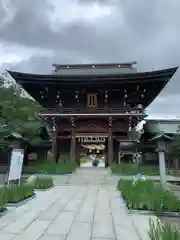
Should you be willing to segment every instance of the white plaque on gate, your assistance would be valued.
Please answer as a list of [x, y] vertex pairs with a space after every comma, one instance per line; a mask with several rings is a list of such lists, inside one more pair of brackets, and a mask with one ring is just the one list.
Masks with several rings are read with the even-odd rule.
[[9, 172], [8, 181], [9, 184], [9, 181], [15, 180], [19, 180], [21, 179], [22, 167], [23, 165], [24, 151], [23, 149], [13, 149], [11, 156], [10, 168]]

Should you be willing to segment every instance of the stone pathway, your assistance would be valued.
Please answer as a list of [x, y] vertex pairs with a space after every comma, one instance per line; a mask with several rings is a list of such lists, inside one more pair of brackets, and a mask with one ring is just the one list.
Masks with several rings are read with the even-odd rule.
[[[86, 162], [81, 164], [81, 167], [84, 168], [85, 167], [92, 168], [92, 161], [88, 161]], [[104, 168], [105, 166], [105, 162], [103, 161], [99, 161], [98, 167], [96, 168]]]
[[[148, 217], [145, 217], [142, 221], [142, 217], [138, 215], [134, 216], [128, 214], [118, 191], [116, 191], [116, 186], [106, 185], [108, 186], [94, 186], [89, 183], [87, 186], [85, 184], [80, 186], [57, 186], [46, 192], [37, 192], [36, 197], [25, 204], [17, 208], [10, 208], [8, 212], [2, 217], [0, 219], [0, 239], [5, 240], [75, 240], [79, 239], [86, 240], [144, 240], [148, 239], [146, 232], [142, 225], [148, 222]], [[109, 174], [105, 169], [101, 174], [101, 177]], [[138, 221], [142, 222], [140, 228], [133, 223], [138, 222]], [[78, 177], [83, 176], [83, 172], [81, 170]], [[139, 234], [144, 237], [140, 238]], [[96, 176], [96, 180], [98, 180], [98, 176]]]

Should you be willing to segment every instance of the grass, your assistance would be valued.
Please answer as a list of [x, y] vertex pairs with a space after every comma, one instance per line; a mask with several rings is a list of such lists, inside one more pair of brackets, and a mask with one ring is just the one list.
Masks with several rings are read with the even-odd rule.
[[118, 184], [118, 188], [121, 192], [126, 202], [128, 209], [137, 210], [145, 210], [152, 211], [156, 213], [169, 212], [179, 212], [180, 210], [180, 201], [176, 196], [175, 197], [171, 191], [163, 189], [160, 185], [154, 184], [154, 182], [149, 180], [141, 181], [137, 181], [134, 185], [133, 181], [130, 181], [120, 180]]
[[180, 240], [180, 231], [174, 228], [172, 228], [170, 224], [162, 225], [160, 221], [161, 220], [157, 220], [157, 221], [156, 225], [153, 221], [150, 221], [150, 228], [148, 232], [148, 233], [150, 240]]
[[33, 183], [34, 188], [37, 189], [47, 189], [51, 187], [52, 185], [53, 187], [53, 178], [51, 177], [38, 177], [34, 180], [36, 181]]
[[76, 168], [76, 167], [75, 163], [69, 162], [67, 163], [40, 163], [32, 166], [28, 166], [23, 169], [23, 173], [30, 174], [38, 173], [55, 174], [71, 174]]
[[7, 187], [1, 188], [0, 193], [0, 195], [2, 195], [4, 199], [7, 203], [16, 203], [23, 200], [28, 198], [34, 195], [34, 190], [33, 186], [26, 184], [27, 185], [24, 184], [20, 185], [14, 185]]
[[145, 165], [135, 165], [128, 163], [121, 163], [117, 165], [113, 165], [111, 168], [111, 170], [113, 174], [126, 175], [134, 175], [142, 172], [143, 173], [146, 175], [151, 176], [159, 175], [159, 168], [158, 166], [154, 166], [150, 165], [151, 166]]
[[0, 213], [2, 213], [6, 210], [7, 200], [6, 195], [5, 197], [5, 192], [2, 190], [5, 190], [1, 188], [0, 191]]

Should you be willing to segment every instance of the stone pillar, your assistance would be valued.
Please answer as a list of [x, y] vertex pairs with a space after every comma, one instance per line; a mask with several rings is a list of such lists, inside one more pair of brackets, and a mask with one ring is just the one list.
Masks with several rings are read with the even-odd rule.
[[54, 157], [54, 161], [57, 163], [58, 161], [57, 156], [56, 158], [57, 152], [57, 144], [56, 133], [54, 130], [52, 138], [52, 153]]
[[158, 148], [159, 164], [160, 177], [160, 181], [162, 186], [165, 187], [166, 183], [166, 171], [165, 156], [165, 141], [161, 140], [158, 140], [157, 144]]
[[109, 121], [108, 136], [108, 165], [110, 166], [113, 160], [113, 143], [112, 128], [112, 119], [110, 116]]
[[76, 160], [76, 128], [74, 120], [74, 118], [71, 118], [72, 125], [71, 136], [71, 160], [75, 162]]
[[58, 131], [56, 121], [56, 120], [53, 116], [52, 121], [53, 127], [52, 142], [52, 153], [54, 157], [54, 161], [57, 163], [58, 163], [57, 152], [57, 147], [58, 149], [57, 143], [57, 139]]
[[166, 173], [165, 160], [165, 156], [164, 152], [159, 151], [159, 165], [160, 175], [160, 179], [162, 186], [165, 186], [166, 182]]

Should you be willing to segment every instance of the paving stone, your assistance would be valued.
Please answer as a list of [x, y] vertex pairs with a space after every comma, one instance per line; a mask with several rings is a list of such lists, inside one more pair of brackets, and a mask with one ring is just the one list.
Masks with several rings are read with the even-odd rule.
[[108, 239], [108, 238], [113, 240], [114, 239], [115, 239], [114, 231], [113, 227], [112, 218], [110, 214], [99, 214], [95, 216], [93, 226], [93, 238], [104, 238]]
[[89, 223], [79, 223], [75, 222], [75, 224], [74, 222], [70, 231], [66, 240], [80, 240], [78, 239], [86, 240], [90, 240], [91, 234], [91, 229], [92, 225]]
[[[106, 169], [78, 169], [76, 174], [71, 177], [63, 177], [69, 180], [72, 185], [65, 186], [57, 186], [46, 192], [37, 192], [36, 198], [17, 208], [11, 208], [9, 212], [0, 218], [0, 240], [33, 240], [74, 240], [78, 239], [89, 240], [127, 240], [131, 239], [135, 240], [139, 240], [137, 233], [143, 234], [148, 225], [146, 220], [146, 226], [144, 225], [142, 217], [134, 218], [128, 214], [120, 194], [116, 189], [116, 184], [113, 183], [120, 178], [112, 178]], [[61, 177], [56, 176], [56, 180], [61, 185]], [[145, 238], [141, 238], [144, 240], [149, 240]], [[79, 186], [76, 185], [78, 182]]]
[[37, 216], [36, 212], [32, 211], [28, 211], [30, 212], [25, 213], [22, 217], [13, 222], [9, 225], [1, 230], [2, 233], [13, 233], [17, 234], [19, 233], [29, 225], [37, 218]]
[[57, 217], [60, 212], [64, 207], [64, 205], [62, 204], [57, 204], [53, 205], [54, 206], [48, 208], [47, 210], [42, 212], [39, 216], [40, 221], [41, 220], [45, 220], [52, 221]]
[[93, 217], [95, 209], [96, 197], [97, 192], [97, 188], [92, 188], [92, 189], [90, 188], [84, 201], [82, 205], [76, 218], [76, 221], [81, 222], [92, 223], [93, 221]]
[[75, 212], [64, 212], [60, 213], [56, 219], [48, 228], [46, 232], [46, 234], [57, 235], [67, 235], [69, 232], [71, 228], [71, 226], [75, 218], [76, 214]]
[[109, 214], [111, 213], [110, 208], [109, 201], [109, 197], [106, 189], [102, 189], [102, 190], [100, 189], [98, 193], [96, 207], [96, 214]]
[[149, 223], [150, 219], [156, 224], [158, 218], [155, 216], [146, 215], [138, 214], [133, 214], [130, 216], [132, 220], [137, 232], [138, 232], [138, 235], [142, 238], [140, 239], [146, 240], [150, 240], [148, 233], [149, 227]]
[[133, 227], [134, 226], [129, 226], [115, 225], [115, 231], [116, 239], [119, 240], [139, 240], [139, 237], [136, 231]]
[[58, 235], [52, 235], [44, 234], [37, 240], [66, 240], [66, 236]]
[[4, 227], [17, 220], [17, 219], [21, 219], [26, 212], [28, 212], [29, 209], [30, 211], [30, 207], [26, 204], [24, 205], [23, 205], [17, 208], [12, 207], [8, 207], [8, 211], [7, 212], [4, 216], [0, 218], [0, 229], [4, 228]]
[[35, 221], [23, 231], [20, 235], [16, 236], [14, 240], [38, 240], [45, 231], [49, 225], [51, 223], [48, 221], [43, 221], [37, 220]]
[[3, 234], [0, 233], [0, 239], [3, 240], [12, 240], [17, 236], [13, 234], [9, 234], [3, 233], [5, 234], [1, 233]]
[[93, 222], [94, 208], [91, 207], [86, 209], [85, 207], [83, 208], [82, 208], [78, 215], [77, 214], [76, 221], [81, 222], [87, 223], [91, 223]]
[[64, 209], [63, 211], [68, 212], [77, 212], [78, 211], [80, 206], [81, 206], [82, 202], [82, 200], [80, 199], [76, 199], [78, 200], [74, 199], [76, 200], [70, 202]]

